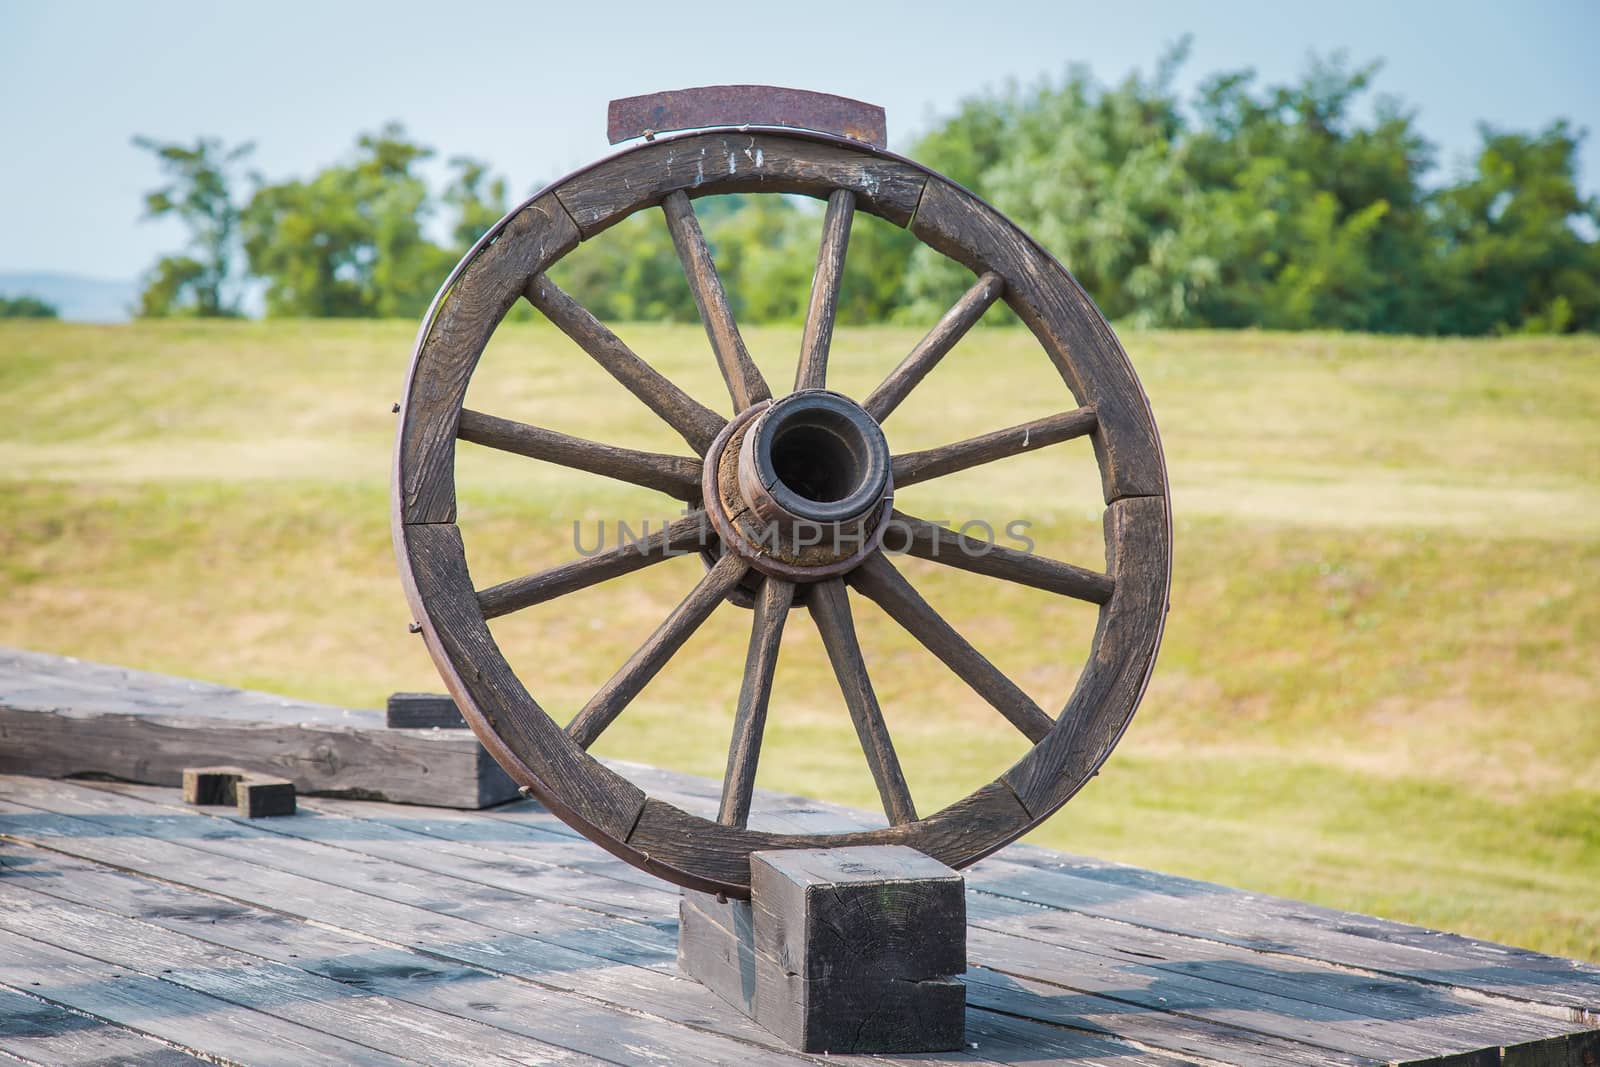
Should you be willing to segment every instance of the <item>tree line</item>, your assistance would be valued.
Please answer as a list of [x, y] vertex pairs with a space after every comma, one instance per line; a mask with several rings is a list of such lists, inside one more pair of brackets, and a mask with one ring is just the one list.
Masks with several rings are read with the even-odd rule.
[[[1373, 89], [1378, 66], [1317, 59], [1291, 84], [1263, 85], [1249, 70], [1211, 75], [1185, 100], [1173, 87], [1186, 45], [1163, 56], [1153, 72], [1103, 86], [1084, 67], [1029, 87], [1014, 85], [973, 94], [918, 139], [906, 154], [962, 183], [1004, 211], [1066, 264], [1110, 318], [1142, 326], [1360, 330], [1385, 333], [1460, 334], [1600, 331], [1600, 202], [1579, 190], [1576, 157], [1584, 134], [1560, 119], [1533, 133], [1483, 127], [1469, 167], [1442, 177], [1437, 148], [1418, 129], [1415, 113]], [[509, 208], [507, 183], [478, 159], [452, 158], [440, 189], [421, 174], [433, 152], [392, 124], [359, 138], [351, 157], [306, 178], [275, 182], [242, 173], [251, 148], [203, 138], [190, 145], [136, 140], [159, 159], [167, 182], [146, 197], [146, 217], [177, 217], [190, 237], [183, 252], [161, 258], [144, 281], [140, 315], [237, 315], [246, 285], [262, 286], [268, 316], [420, 316], [456, 259]], [[703, 224], [741, 322], [797, 323], [804, 314], [820, 225], [820, 205], [798, 197], [732, 196], [698, 201]], [[551, 273], [602, 319], [693, 321], [697, 316], [666, 227], [646, 211], [571, 253]], [[929, 321], [971, 284], [966, 272], [892, 225], [861, 216], [852, 235], [839, 312], [840, 322]]]

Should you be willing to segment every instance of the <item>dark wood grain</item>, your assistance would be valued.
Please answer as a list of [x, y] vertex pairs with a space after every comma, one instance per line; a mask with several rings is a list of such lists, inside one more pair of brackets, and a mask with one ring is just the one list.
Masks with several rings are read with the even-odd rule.
[[473, 443], [654, 489], [680, 500], [697, 501], [700, 494], [701, 462], [691, 458], [643, 451], [596, 442], [512, 420], [463, 409], [458, 420], [458, 437]]
[[471, 808], [502, 802], [516, 796], [516, 786], [470, 733], [388, 730], [383, 711], [330, 707], [263, 693], [38, 653], [0, 648], [0, 773], [24, 773], [47, 777], [100, 776], [157, 785], [180, 786], [186, 767], [235, 764], [250, 772], [289, 779], [300, 795], [355, 793], [397, 802]]
[[1108, 562], [1115, 584], [1111, 597], [1101, 608], [1092, 653], [1054, 731], [1003, 776], [1030, 812], [1052, 811], [1078, 790], [1105, 760], [1129, 722], [1148, 681], [1167, 612], [1166, 598], [1170, 582], [1170, 522], [1165, 497], [1135, 497], [1116, 501], [1108, 507], [1105, 521]]
[[849, 189], [840, 189], [829, 195], [817, 261], [812, 281], [794, 389], [820, 389], [825, 387], [828, 355], [837, 314], [838, 300], [854, 213], [855, 195]]
[[457, 418], [468, 384], [491, 334], [534, 276], [577, 244], [580, 234], [557, 199], [549, 194], [531, 201], [481, 243], [440, 294], [422, 330], [404, 391], [395, 472], [396, 509], [403, 523], [452, 522], [455, 516], [453, 468]]
[[913, 484], [1044, 447], [1092, 433], [1098, 423], [1092, 410], [1080, 408], [939, 447], [895, 456], [892, 470], [894, 485], [901, 486]]
[[729, 553], [723, 556], [630, 658], [583, 707], [565, 729], [574, 743], [584, 748], [589, 747], [666, 663], [743, 577], [749, 568], [739, 556]]
[[743, 827], [747, 823], [775, 669], [785, 623], [795, 592], [794, 583], [770, 576], [764, 579], [753, 610], [751, 632], [729, 750], [718, 819], [724, 825]]
[[864, 409], [880, 422], [888, 418], [911, 391], [977, 322], [1004, 291], [1006, 285], [1000, 275], [990, 271], [984, 273], [942, 317], [907, 356], [863, 402]]
[[1006, 280], [1005, 298], [1041, 342], [1082, 406], [1095, 409], [1100, 425], [1092, 437], [1100, 463], [1106, 503], [1128, 496], [1152, 496], [1166, 493], [1166, 477], [1158, 439], [1148, 403], [1127, 356], [1093, 302], [1064, 268], [993, 208], [946, 180], [930, 177], [911, 229], [922, 241], [977, 272], [995, 271]]
[[977, 650], [934, 610], [880, 552], [870, 556], [847, 578], [850, 585], [875, 602], [1033, 742], [1041, 741], [1055, 725], [1039, 706]]
[[[367, 979], [384, 984], [381, 973], [365, 974], [360, 963], [341, 972], [350, 982], [302, 968], [298, 958], [275, 959], [259, 954], [268, 947], [254, 940], [250, 950], [240, 950], [93, 907], [14, 887], [4, 887], [5, 913], [0, 925], [42, 943], [103, 961], [112, 985], [124, 985], [130, 999], [144, 993], [148, 998], [146, 1017], [122, 1016], [183, 1044], [206, 1050], [234, 1037], [224, 1029], [230, 1022], [263, 1043], [278, 1035], [304, 1047], [339, 1056], [380, 1054], [387, 1061], [417, 1062], [426, 1047], [428, 1061], [458, 1067], [518, 1062], [513, 1037], [489, 1025], [373, 993]], [[183, 992], [212, 999], [223, 1019], [196, 1022], [170, 1010]], [[536, 1043], [520, 1050], [522, 1057], [534, 1052], [561, 1064], [587, 1061], [560, 1048]], [[298, 943], [308, 959], [316, 959], [328, 949], [307, 936]], [[312, 1044], [311, 1034], [334, 1035], [342, 1043]], [[412, 959], [407, 965], [425, 980], [426, 968]], [[353, 959], [360, 959], [375, 948], [369, 943], [357, 949]], [[349, 952], [353, 938], [335, 938]], [[189, 900], [190, 909], [205, 909], [204, 902]], [[151, 1059], [122, 1063], [152, 1064], [166, 1061]], [[64, 993], [69, 1004], [83, 991]], [[280, 1062], [286, 1050], [262, 1062]], [[150, 915], [159, 909], [133, 909]]]
[[808, 590], [807, 606], [814, 619], [848, 707], [887, 816], [893, 825], [916, 821], [917, 814], [867, 672], [854, 626], [844, 583], [838, 578], [815, 584]]
[[[195, 824], [138, 800], [123, 798], [121, 808], [60, 803], [82, 814], [30, 821], [57, 852], [64, 851], [149, 879], [119, 894], [112, 879], [91, 883], [86, 901], [99, 907], [114, 899], [125, 912], [154, 897], [158, 905], [134, 913], [146, 921], [228, 944], [248, 930], [251, 914], [268, 916], [248, 947], [272, 950], [291, 965], [405, 1001], [422, 1001], [523, 1038], [522, 1058], [536, 1052], [546, 1062], [646, 1062], [664, 1067], [684, 1062], [748, 1062], [752, 1057], [793, 1067], [813, 1061], [787, 1054], [772, 1037], [740, 1017], [717, 1018], [717, 1001], [671, 973], [671, 935], [645, 923], [628, 923], [632, 946], [605, 933], [618, 924], [576, 906], [487, 891], [467, 879], [438, 877], [398, 863], [362, 863], [362, 856], [312, 840], [244, 831], [236, 824]], [[449, 1049], [430, 1050], [434, 1039], [413, 1038], [419, 1060], [434, 1062]], [[160, 908], [162, 886], [180, 886], [187, 895]], [[246, 1044], [219, 1037], [212, 1047], [244, 1051]], [[243, 1062], [281, 1063], [280, 1056], [243, 1056]], [[262, 976], [259, 992], [271, 996], [271, 972]], [[18, 809], [0, 800], [0, 820]], [[301, 928], [285, 930], [282, 916]], [[529, 1046], [526, 1038], [553, 1048]]]
[[662, 207], [690, 289], [733, 402], [735, 412], [743, 411], [754, 404], [771, 398], [770, 389], [749, 354], [735, 322], [728, 298], [689, 199], [681, 190], [666, 195]]
[[678, 555], [691, 553], [710, 546], [713, 537], [705, 510], [697, 510], [638, 540], [489, 587], [476, 594], [484, 618], [495, 618], [627, 574]]
[[675, 430], [699, 455], [703, 455], [727, 420], [690, 396], [633, 352], [621, 339], [585, 308], [551, 281], [546, 274], [539, 273], [527, 287], [524, 294], [529, 301], [620, 383]]
[[0, 986], [0, 1039], [0, 1051], [28, 1064], [60, 1064], [75, 1067], [131, 1065], [138, 1067], [202, 1067], [211, 1062], [107, 1020], [72, 1012], [52, 1001], [31, 996]]
[[392, 694], [387, 698], [385, 710], [385, 725], [392, 729], [426, 729], [430, 728], [451, 729], [466, 729], [466, 723], [452, 698], [446, 694], [401, 692]]
[[1013, 582], [1102, 605], [1112, 596], [1115, 583], [1112, 576], [1070, 564], [965, 536], [958, 531], [897, 511], [893, 515], [893, 524], [884, 541], [886, 551], [906, 554], [977, 574]]
[[210, 766], [184, 769], [182, 789], [185, 803], [195, 805], [226, 805], [235, 807], [242, 818], [257, 818], [293, 815], [296, 811], [296, 793], [293, 783], [285, 779], [257, 774], [236, 766]]
[[[185, 809], [171, 788], [0, 778], [0, 928], [17, 918], [37, 937], [87, 949], [108, 967], [99, 973], [47, 971], [25, 988], [52, 1003], [134, 1005], [148, 980], [213, 991], [219, 999], [432, 1063], [498, 1063], [521, 1054], [550, 1062], [810, 1062], [674, 973], [673, 892], [595, 849], [530, 801], [474, 814], [339, 800], [314, 800], [303, 818], [251, 823], [224, 809]], [[1600, 974], [1592, 965], [1022, 845], [968, 873], [968, 1048], [962, 1063], [1120, 1063], [1153, 1059], [1240, 1065], [1532, 1063], [1578, 1065], [1600, 1052]], [[0, 1048], [38, 1062], [77, 1062], [62, 1051], [117, 1024], [49, 1011], [8, 1013], [0, 975], [0, 1019], [32, 1021], [22, 1037], [0, 1025]], [[626, 772], [653, 793], [715, 810], [721, 783], [635, 766]], [[124, 1019], [165, 1039], [193, 1037], [192, 1021], [182, 1012]], [[219, 1027], [201, 1050], [208, 1058], [247, 1063], [246, 1043]], [[790, 809], [798, 831], [816, 801], [761, 792], [756, 807]], [[93, 1029], [39, 1033], [66, 1018]], [[893, 830], [909, 839], [940, 816]], [[133, 1047], [119, 1041], [105, 1055], [130, 1057]], [[74, 907], [38, 907], [45, 897]]]
[[852, 848], [755, 853], [752, 857], [751, 931], [755, 972], [752, 1017], [792, 1046], [808, 1052], [859, 1053], [947, 1051], [963, 1047], [966, 990], [957, 976], [966, 969], [965, 909], [962, 879], [955, 871], [903, 845]]
[[511, 777], [575, 826], [602, 840], [625, 841], [645, 801], [642, 792], [597, 762], [573, 743], [533, 698], [505, 660], [489, 632], [471, 580], [459, 530], [453, 523], [401, 526], [402, 578], [412, 603], [423, 609], [423, 637], [447, 686], [476, 735]]
[[858, 208], [905, 228], [916, 209], [927, 177], [921, 169], [907, 161], [803, 134], [717, 131], [658, 140], [592, 166], [562, 181], [554, 190], [586, 240], [638, 210], [660, 203], [669, 193], [681, 190], [693, 197], [713, 193], [798, 193], [826, 200], [836, 189], [848, 189], [856, 195]]

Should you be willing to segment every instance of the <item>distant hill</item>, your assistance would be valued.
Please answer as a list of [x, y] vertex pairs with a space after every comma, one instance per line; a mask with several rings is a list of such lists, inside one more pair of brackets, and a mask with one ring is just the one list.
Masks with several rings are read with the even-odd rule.
[[16, 297], [26, 295], [34, 296], [57, 307], [63, 320], [88, 322], [119, 322], [128, 320], [138, 297], [138, 282], [131, 280], [107, 280], [72, 274], [42, 273], [0, 273], [0, 296]]

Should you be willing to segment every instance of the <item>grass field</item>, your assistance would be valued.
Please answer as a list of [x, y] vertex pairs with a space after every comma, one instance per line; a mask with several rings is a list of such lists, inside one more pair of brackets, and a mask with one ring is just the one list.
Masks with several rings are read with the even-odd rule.
[[[1174, 491], [1176, 574], [1165, 644], [1144, 706], [1102, 775], [1032, 839], [1059, 847], [1600, 961], [1600, 369], [1597, 339], [1453, 341], [1243, 333], [1134, 334], [1125, 337], [1162, 427]], [[0, 642], [343, 703], [377, 705], [389, 691], [439, 685], [409, 621], [389, 548], [387, 482], [392, 416], [414, 327], [403, 323], [172, 323], [109, 327], [0, 323]], [[462, 446], [462, 521], [478, 586], [571, 557], [574, 525], [672, 516], [666, 498]], [[868, 661], [922, 811], [989, 781], [1021, 751], [1015, 733], [874, 608], [857, 601]], [[686, 558], [496, 623], [496, 635], [545, 707], [570, 715], [693, 583], [699, 562]], [[517, 323], [497, 334], [468, 401], [472, 407], [618, 443], [681, 452], [668, 431], [550, 327]], [[603, 739], [601, 751], [713, 775], [721, 770], [749, 616], [725, 606]], [[1102, 551], [1093, 457], [1082, 440], [904, 491], [906, 509], [941, 518], [1027, 519], [1040, 551], [1093, 565]], [[902, 566], [939, 609], [1048, 709], [1065, 701], [1093, 628], [1093, 609], [907, 560]], [[893, 448], [924, 447], [1072, 406], [1027, 333], [993, 328], [970, 336], [886, 425]], [[761, 784], [872, 807], [876, 797], [813, 630], [800, 615], [785, 638]], [[634, 326], [619, 332], [704, 402], [727, 404], [702, 334], [696, 327]], [[830, 384], [860, 396], [913, 344], [920, 330], [841, 330]], [[775, 382], [790, 378], [795, 331], [749, 330], [750, 346]]]

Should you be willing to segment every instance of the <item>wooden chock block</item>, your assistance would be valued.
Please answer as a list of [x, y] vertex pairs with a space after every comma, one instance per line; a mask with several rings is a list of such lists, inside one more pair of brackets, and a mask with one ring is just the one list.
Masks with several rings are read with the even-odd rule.
[[959, 976], [966, 970], [964, 881], [956, 871], [904, 845], [837, 848], [752, 853], [752, 896], [748, 903], [684, 891], [680, 912], [679, 964], [682, 968], [799, 1051], [844, 1053], [949, 1051], [964, 1046], [965, 987]]
[[295, 814], [296, 808], [296, 794], [293, 782], [286, 779], [257, 774], [241, 768], [224, 767], [185, 768], [183, 772], [183, 798], [185, 803], [197, 805], [235, 804], [240, 815], [249, 818]]
[[386, 706], [386, 725], [390, 728], [442, 728], [465, 729], [468, 725], [451, 696], [440, 694], [418, 693], [394, 693], [389, 696]]

